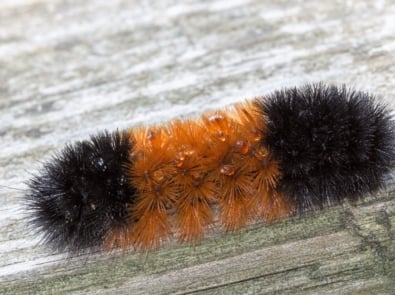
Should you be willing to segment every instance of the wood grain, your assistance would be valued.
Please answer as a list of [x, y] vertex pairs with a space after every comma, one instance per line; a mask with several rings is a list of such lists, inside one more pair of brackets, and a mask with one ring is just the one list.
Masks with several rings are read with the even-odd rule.
[[319, 81], [350, 85], [376, 94], [378, 99], [395, 109], [395, 1], [389, 1], [257, 1], [226, 0], [203, 1], [148, 1], [2, 0], [0, 7], [0, 294], [56, 294], [61, 293], [84, 294], [305, 294], [392, 294], [395, 289], [395, 187], [393, 179], [389, 177], [387, 190], [356, 204], [347, 204], [272, 224], [257, 224], [239, 233], [223, 235], [218, 229], [197, 245], [178, 245], [171, 242], [162, 249], [148, 253], [115, 253], [68, 258], [64, 255], [51, 253], [28, 227], [23, 203], [24, 183], [45, 159], [67, 142], [82, 139], [102, 129], [116, 130], [144, 124], [157, 123], [177, 117], [192, 117], [203, 111], [218, 108], [283, 87]]

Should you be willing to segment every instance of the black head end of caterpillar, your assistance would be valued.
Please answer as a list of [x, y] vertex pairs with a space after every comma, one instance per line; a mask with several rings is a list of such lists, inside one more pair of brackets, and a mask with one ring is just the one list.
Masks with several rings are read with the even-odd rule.
[[63, 151], [53, 157], [51, 161], [45, 164], [39, 174], [35, 175], [28, 183], [30, 189], [27, 196], [29, 209], [32, 215], [32, 222], [40, 231], [44, 232], [45, 241], [59, 251], [67, 250], [74, 253], [89, 250], [100, 249], [109, 230], [127, 225], [127, 207], [134, 203], [135, 189], [131, 187], [124, 171], [125, 166], [129, 164], [129, 157], [132, 146], [127, 133], [116, 132], [112, 133], [105, 132], [94, 136], [88, 140], [65, 146]]
[[283, 176], [280, 182], [280, 188], [297, 203], [298, 211], [337, 203], [345, 198], [353, 200], [378, 189], [383, 185], [383, 176], [394, 167], [395, 152], [394, 145], [395, 134], [394, 123], [389, 112], [384, 106], [376, 104], [373, 97], [366, 93], [349, 90], [345, 87], [327, 86], [321, 83], [297, 88], [292, 88], [276, 92], [260, 104], [268, 118], [268, 132], [264, 143], [270, 146], [275, 158], [281, 162]]

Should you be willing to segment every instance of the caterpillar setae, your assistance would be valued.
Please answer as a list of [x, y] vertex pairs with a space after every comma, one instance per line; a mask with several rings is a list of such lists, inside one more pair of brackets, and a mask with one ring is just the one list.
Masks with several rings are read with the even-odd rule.
[[44, 235], [44, 240], [56, 250], [74, 252], [133, 248], [145, 250], [158, 247], [173, 234], [181, 241], [193, 242], [203, 237], [206, 229], [216, 218], [225, 231], [235, 231], [256, 220], [273, 221], [292, 215], [341, 203], [345, 199], [356, 200], [383, 187], [385, 175], [393, 169], [395, 161], [394, 139], [395, 135], [393, 119], [389, 109], [375, 102], [374, 97], [366, 93], [320, 83], [277, 91], [270, 95], [253, 99], [224, 109], [203, 114], [197, 119], [175, 120], [161, 125], [135, 128], [111, 133], [106, 131], [93, 135], [90, 139], [70, 144], [51, 158], [28, 182], [29, 189], [26, 195], [31, 224]]

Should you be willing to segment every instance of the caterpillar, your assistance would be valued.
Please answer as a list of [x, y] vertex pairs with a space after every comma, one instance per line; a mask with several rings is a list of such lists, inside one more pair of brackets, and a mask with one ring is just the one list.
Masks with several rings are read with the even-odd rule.
[[206, 230], [216, 219], [225, 231], [236, 231], [257, 220], [268, 222], [284, 219], [289, 216], [338, 204], [346, 200], [355, 201], [383, 187], [385, 175], [393, 169], [395, 161], [395, 131], [393, 118], [388, 108], [376, 102], [372, 95], [351, 89], [318, 83], [276, 91], [272, 94], [236, 104], [225, 109], [204, 113], [193, 119], [175, 119], [161, 125], [143, 126], [115, 132], [106, 131], [93, 135], [89, 139], [66, 145], [62, 151], [55, 153], [27, 183], [29, 188], [26, 194], [27, 208], [30, 213], [30, 224], [43, 235], [44, 241], [56, 251], [65, 251], [72, 254], [87, 251], [109, 251], [113, 249], [154, 249], [174, 235], [180, 242], [193, 243], [204, 236]]

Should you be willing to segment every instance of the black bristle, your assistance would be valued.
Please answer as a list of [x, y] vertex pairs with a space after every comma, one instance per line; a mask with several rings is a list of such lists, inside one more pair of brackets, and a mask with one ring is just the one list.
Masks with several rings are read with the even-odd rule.
[[128, 133], [116, 132], [112, 133], [104, 132], [94, 136], [88, 140], [68, 145], [43, 166], [42, 170], [28, 182], [29, 192], [27, 196], [28, 206], [31, 212], [32, 222], [39, 231], [43, 232], [45, 241], [59, 251], [67, 250], [74, 253], [88, 250], [92, 251], [101, 247], [107, 233], [112, 229], [127, 226], [127, 207], [134, 203], [136, 196], [136, 191], [128, 182], [124, 169], [129, 164], [129, 155], [133, 145], [129, 140]]
[[274, 156], [280, 163], [283, 175], [278, 188], [294, 201], [298, 211], [303, 211], [313, 208], [318, 208], [338, 203], [345, 198], [355, 200], [382, 187], [384, 175], [394, 167], [395, 150], [394, 145], [394, 123], [388, 109], [381, 105], [375, 103], [374, 98], [366, 93], [349, 90], [345, 87], [327, 86], [321, 83], [298, 88], [292, 88], [277, 92], [259, 102], [259, 106], [263, 109], [268, 118], [268, 129], [266, 137], [263, 143], [269, 146]]

